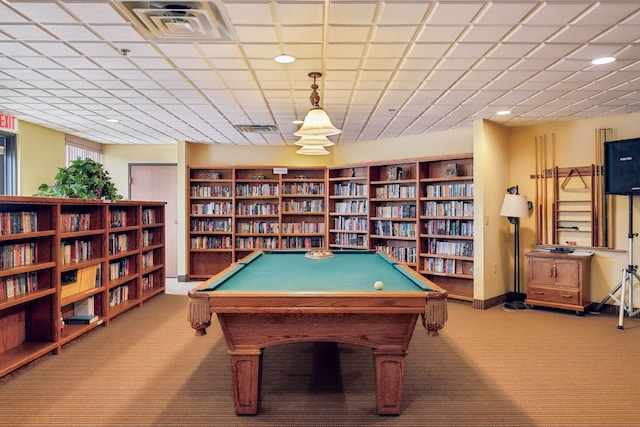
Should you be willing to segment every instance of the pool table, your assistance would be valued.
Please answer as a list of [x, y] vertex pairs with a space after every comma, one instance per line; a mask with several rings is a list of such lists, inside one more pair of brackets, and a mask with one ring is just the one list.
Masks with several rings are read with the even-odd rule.
[[[405, 355], [419, 315], [429, 333], [436, 336], [446, 321], [447, 292], [383, 252], [367, 251], [334, 251], [330, 257], [320, 259], [308, 258], [306, 251], [276, 250], [259, 250], [246, 257], [189, 291], [189, 320], [197, 335], [204, 335], [211, 322], [211, 315], [215, 312], [227, 343], [231, 362], [236, 415], [258, 414], [262, 353], [264, 348], [285, 343], [328, 341], [372, 347], [374, 358], [377, 406], [378, 414], [400, 414]], [[373, 287], [378, 280], [384, 283], [380, 291]]]

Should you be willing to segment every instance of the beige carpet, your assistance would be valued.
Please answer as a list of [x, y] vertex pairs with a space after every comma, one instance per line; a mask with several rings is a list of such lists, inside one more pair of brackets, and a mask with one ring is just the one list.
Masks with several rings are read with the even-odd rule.
[[640, 425], [640, 320], [625, 319], [625, 330], [617, 330], [617, 317], [599, 315], [576, 316], [573, 312], [542, 310], [508, 311], [499, 306], [483, 312], [453, 301], [449, 305], [449, 321], [439, 337], [429, 337], [418, 324], [407, 357], [401, 416], [377, 416], [371, 350], [354, 346], [308, 343], [265, 349], [260, 415], [239, 417], [234, 414], [230, 367], [224, 340], [215, 321], [205, 337], [195, 337], [187, 321], [187, 297], [164, 294], [117, 318], [109, 327], [102, 327], [63, 348], [62, 354], [48, 356], [0, 381], [0, 425], [37, 425], [84, 426], [118, 425], [287, 426], [440, 426], [481, 425], [485, 426], [548, 425], [579, 426]]

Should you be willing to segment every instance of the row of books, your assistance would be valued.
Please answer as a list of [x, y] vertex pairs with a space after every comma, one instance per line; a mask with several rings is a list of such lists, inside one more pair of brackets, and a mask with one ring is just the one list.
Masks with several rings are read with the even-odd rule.
[[253, 196], [251, 197], [260, 196], [279, 196], [279, 185], [277, 184], [266, 183], [262, 184], [248, 184], [238, 184], [236, 187], [236, 196]]
[[142, 276], [142, 287], [143, 291], [147, 291], [156, 287], [157, 283], [158, 284], [153, 273], [149, 273], [151, 274], [146, 274]]
[[309, 222], [301, 221], [303, 222], [289, 223], [282, 223], [282, 233], [324, 233], [325, 229], [325, 223], [319, 223]]
[[387, 206], [375, 206], [375, 217], [392, 218], [416, 218], [417, 209], [415, 204], [402, 204], [401, 205]]
[[95, 301], [94, 296], [92, 296], [73, 303], [73, 315], [65, 317], [63, 320], [63, 325], [83, 325], [95, 323], [99, 320], [99, 316], [95, 313]]
[[287, 182], [283, 184], [283, 195], [325, 195], [325, 187], [324, 183], [318, 182], [309, 182], [293, 183]]
[[0, 278], [0, 301], [4, 301], [10, 298], [20, 296], [38, 289], [38, 275], [34, 272], [29, 272]]
[[109, 235], [109, 254], [114, 254], [125, 251], [129, 250], [129, 238], [128, 234], [124, 233], [114, 234]]
[[365, 218], [361, 217], [338, 217], [334, 219], [334, 228], [338, 230], [351, 231], [361, 231], [366, 232], [368, 229], [368, 225], [369, 221]]
[[279, 249], [279, 238], [275, 237], [236, 237], [236, 249]]
[[433, 201], [424, 202], [424, 208], [423, 215], [428, 216], [450, 216], [473, 217], [474, 211], [474, 206], [472, 202], [454, 201], [439, 202]]
[[63, 232], [70, 232], [85, 231], [90, 230], [91, 226], [91, 214], [87, 213], [62, 213], [61, 216], [61, 226]]
[[114, 280], [118, 278], [127, 276], [135, 271], [134, 261], [129, 258], [124, 258], [114, 262], [109, 263], [109, 280]]
[[237, 214], [242, 215], [278, 215], [279, 211], [279, 204], [275, 203], [256, 203], [246, 204], [238, 201], [237, 208]]
[[19, 243], [0, 246], [0, 268], [11, 268], [36, 263], [38, 259], [38, 245], [34, 242], [29, 242], [27, 243]]
[[457, 183], [453, 184], [442, 184], [438, 185], [434, 184], [430, 184], [425, 187], [425, 195], [428, 197], [473, 197], [473, 183]]
[[121, 227], [125, 227], [128, 225], [127, 222], [128, 220], [127, 211], [119, 209], [109, 210], [109, 222], [111, 227], [116, 228]]
[[473, 241], [445, 241], [438, 239], [430, 239], [427, 239], [426, 252], [430, 254], [434, 254], [459, 256], [473, 257]]
[[154, 236], [155, 234], [153, 230], [146, 229], [142, 229], [142, 246], [144, 247], [149, 246], [154, 244]]
[[425, 224], [425, 230], [427, 234], [458, 236], [467, 236], [472, 237], [474, 232], [473, 225], [473, 221], [454, 219], [435, 219], [431, 220], [427, 220]]
[[406, 263], [415, 263], [417, 259], [417, 251], [415, 247], [393, 246], [377, 245], [376, 250], [384, 251], [386, 253], [392, 256], [401, 262]]
[[214, 219], [206, 219], [196, 218], [191, 220], [191, 231], [214, 232], [232, 232], [232, 222], [231, 218], [212, 220]]
[[233, 212], [233, 204], [229, 201], [224, 202], [197, 203], [191, 203], [191, 214], [223, 215], [231, 215]]
[[278, 222], [260, 221], [249, 221], [245, 222], [238, 222], [237, 227], [237, 233], [263, 233], [267, 234], [279, 233], [280, 226]]
[[113, 307], [125, 301], [129, 300], [130, 294], [129, 286], [124, 285], [111, 289], [109, 292], [109, 307]]
[[314, 199], [310, 200], [290, 200], [282, 202], [282, 210], [285, 212], [294, 212], [317, 213], [323, 213], [325, 209], [324, 199]]
[[440, 273], [473, 275], [473, 262], [453, 259], [433, 258], [425, 258], [424, 263], [424, 269], [428, 272]]
[[63, 241], [61, 244], [61, 261], [62, 265], [66, 265], [90, 259], [92, 252], [92, 244], [90, 240], [76, 240], [72, 241]]
[[345, 246], [368, 247], [368, 237], [366, 234], [346, 233], [335, 233], [334, 236], [336, 245]]
[[324, 248], [324, 237], [318, 236], [312, 237], [288, 237], [283, 239], [282, 244], [282, 249], [301, 249], [320, 248]]
[[232, 240], [231, 236], [198, 236], [190, 238], [190, 249], [232, 249]]
[[400, 237], [411, 238], [416, 236], [415, 227], [415, 223], [400, 223], [391, 221], [383, 220], [376, 220], [373, 225], [374, 227], [374, 234], [379, 236]]
[[379, 186], [375, 188], [375, 197], [378, 198], [416, 198], [416, 187], [413, 185], [387, 184], [388, 185]]
[[153, 251], [149, 251], [142, 254], [142, 268], [145, 269], [149, 268], [153, 266], [154, 266], [154, 253]]
[[21, 211], [19, 212], [0, 212], [0, 235], [4, 235], [20, 233], [33, 232], [37, 231], [37, 213], [29, 211]]
[[232, 197], [232, 188], [228, 185], [210, 185], [196, 184], [191, 186], [191, 197]]
[[63, 272], [61, 275], [61, 297], [64, 298], [78, 293], [87, 290], [100, 286], [101, 280], [100, 282], [101, 268], [99, 264], [82, 268]]
[[337, 183], [333, 185], [334, 195], [339, 196], [368, 196], [368, 186], [369, 185], [355, 182], [350, 182], [348, 183]]
[[142, 223], [146, 225], [153, 224], [157, 223], [156, 222], [156, 210], [154, 209], [143, 209], [142, 212]]
[[364, 214], [364, 215], [368, 214], [368, 202], [365, 200], [350, 200], [352, 201], [336, 202], [334, 208], [336, 213]]

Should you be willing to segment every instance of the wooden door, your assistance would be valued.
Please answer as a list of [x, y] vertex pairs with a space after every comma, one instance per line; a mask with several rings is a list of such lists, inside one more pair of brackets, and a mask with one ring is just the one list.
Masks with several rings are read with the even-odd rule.
[[166, 277], [177, 277], [177, 165], [173, 164], [129, 164], [129, 171], [129, 196], [130, 200], [153, 201], [163, 201], [167, 203], [165, 209], [165, 265]]

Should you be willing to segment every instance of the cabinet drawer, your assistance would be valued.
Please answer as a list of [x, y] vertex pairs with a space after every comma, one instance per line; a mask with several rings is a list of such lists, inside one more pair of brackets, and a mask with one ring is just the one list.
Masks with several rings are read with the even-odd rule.
[[578, 289], [570, 289], [554, 287], [548, 287], [530, 286], [527, 292], [527, 298], [530, 299], [568, 304], [580, 304], [579, 291]]

